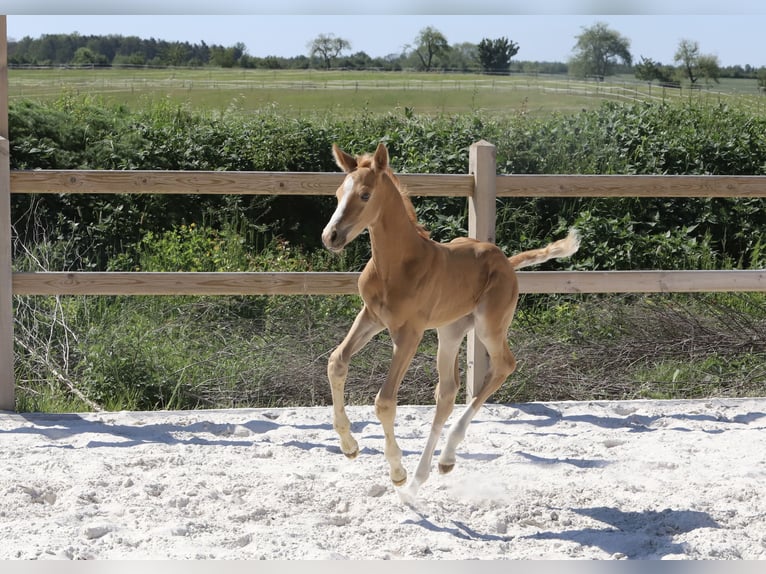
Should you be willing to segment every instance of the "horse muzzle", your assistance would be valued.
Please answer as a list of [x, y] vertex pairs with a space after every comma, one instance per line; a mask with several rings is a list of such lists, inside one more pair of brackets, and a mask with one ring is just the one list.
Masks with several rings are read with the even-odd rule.
[[322, 241], [325, 247], [332, 252], [338, 253], [343, 250], [347, 243], [347, 235], [345, 232], [341, 232], [336, 225], [329, 225], [323, 230], [322, 237]]

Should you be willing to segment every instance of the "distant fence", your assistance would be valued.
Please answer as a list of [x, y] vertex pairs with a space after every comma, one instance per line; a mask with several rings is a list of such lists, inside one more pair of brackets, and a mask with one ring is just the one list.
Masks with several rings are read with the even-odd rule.
[[[244, 272], [239, 273], [53, 272], [17, 273], [12, 272], [10, 194], [76, 193], [91, 194], [100, 193], [314, 195], [333, 195], [344, 176], [338, 173], [213, 172], [188, 171], [113, 171], [69, 170], [10, 171], [7, 106], [7, 52], [5, 38], [5, 17], [0, 16], [0, 410], [14, 410], [15, 400], [13, 336], [13, 295], [197, 295], [356, 294], [358, 273]], [[581, 176], [559, 175], [497, 175], [495, 146], [483, 141], [471, 145], [467, 175], [399, 174], [400, 180], [414, 196], [467, 197], [469, 212], [469, 236], [488, 241], [495, 241], [496, 197], [766, 197], [766, 176]], [[766, 291], [766, 270], [701, 271], [646, 271], [519, 272], [519, 286], [522, 293], [585, 293]], [[467, 396], [472, 396], [481, 384], [487, 365], [486, 353], [472, 332], [468, 339]]]

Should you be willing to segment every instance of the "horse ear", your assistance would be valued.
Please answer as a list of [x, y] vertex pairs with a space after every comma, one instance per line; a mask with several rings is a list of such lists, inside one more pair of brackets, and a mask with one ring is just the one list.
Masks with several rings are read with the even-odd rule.
[[377, 170], [383, 170], [387, 169], [388, 165], [389, 158], [388, 151], [385, 145], [381, 141], [378, 145], [373, 157], [373, 168]]
[[356, 159], [339, 148], [336, 143], [332, 147], [332, 152], [337, 165], [340, 168], [345, 172], [348, 173], [356, 169], [357, 165]]

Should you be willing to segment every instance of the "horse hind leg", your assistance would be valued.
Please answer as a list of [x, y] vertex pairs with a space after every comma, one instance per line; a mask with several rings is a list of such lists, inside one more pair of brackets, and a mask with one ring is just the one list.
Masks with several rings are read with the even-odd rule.
[[433, 455], [436, 445], [446, 422], [453, 410], [455, 400], [459, 387], [458, 353], [464, 336], [472, 324], [472, 317], [467, 317], [438, 330], [439, 344], [436, 357], [439, 380], [435, 393], [436, 403], [434, 417], [429, 435], [414, 476], [407, 488], [407, 495], [413, 500], [420, 486], [427, 480], [430, 475]]
[[506, 338], [506, 328], [489, 336], [479, 333], [479, 337], [487, 348], [490, 358], [490, 366], [481, 389], [472, 399], [458, 420], [452, 427], [449, 432], [446, 445], [439, 458], [439, 472], [445, 474], [451, 471], [455, 464], [457, 447], [464, 438], [470, 422], [485, 402], [503, 383], [516, 368], [516, 360], [508, 345]]

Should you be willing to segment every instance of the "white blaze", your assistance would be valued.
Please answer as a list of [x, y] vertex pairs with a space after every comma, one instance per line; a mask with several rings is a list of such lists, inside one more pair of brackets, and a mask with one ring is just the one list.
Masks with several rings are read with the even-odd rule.
[[334, 226], [340, 221], [343, 216], [349, 200], [354, 184], [352, 177], [350, 175], [345, 178], [343, 185], [343, 194], [339, 203], [328, 224], [328, 227]]

